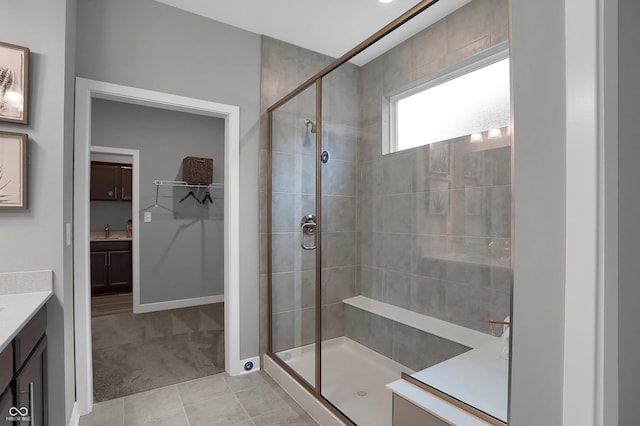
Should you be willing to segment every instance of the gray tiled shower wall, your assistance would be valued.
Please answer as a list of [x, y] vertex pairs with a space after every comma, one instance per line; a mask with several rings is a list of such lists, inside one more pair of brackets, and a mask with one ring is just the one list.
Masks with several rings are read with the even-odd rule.
[[[292, 45], [263, 35], [261, 54], [262, 67], [261, 74], [261, 111], [260, 206], [261, 211], [260, 222], [261, 237], [260, 258], [260, 352], [265, 353], [267, 349], [268, 324], [267, 317], [272, 314], [268, 309], [267, 275], [268, 267], [267, 245], [268, 241], [266, 212], [269, 207], [267, 193], [268, 155], [267, 108], [333, 61], [333, 58]], [[276, 303], [274, 307], [274, 328], [281, 336], [274, 336], [274, 342], [284, 342], [280, 346], [285, 347], [295, 341], [309, 341], [309, 326], [315, 313], [308, 308], [315, 306], [315, 276], [312, 270], [292, 270], [292, 263], [283, 258], [279, 271], [274, 277], [273, 285], [281, 288], [278, 297], [273, 298]], [[294, 184], [295, 160], [291, 150], [282, 152], [275, 152], [272, 158], [274, 172], [283, 172], [274, 178], [274, 187], [279, 178], [281, 185]], [[282, 234], [276, 242], [291, 250], [292, 242], [286, 243], [287, 235]], [[301, 121], [295, 128], [299, 131], [306, 131]], [[293, 185], [283, 191], [281, 186], [280, 191], [293, 193]], [[297, 328], [299, 338], [294, 339], [294, 332]], [[307, 324], [307, 329], [302, 330], [301, 324]], [[295, 117], [290, 117], [292, 126]], [[309, 158], [298, 157], [299, 161]], [[293, 158], [294, 166], [290, 166]], [[302, 338], [303, 330], [306, 335]], [[291, 268], [285, 269], [288, 264]], [[301, 319], [304, 313], [305, 320]]]
[[[502, 319], [510, 312], [511, 164], [509, 138], [470, 145], [468, 136], [395, 153], [382, 155], [383, 135], [388, 131], [384, 107], [389, 95], [420, 79], [508, 39], [508, 4], [506, 0], [475, 0], [365, 65], [361, 68], [360, 91], [361, 100], [360, 135], [358, 146], [358, 183], [357, 226], [361, 268], [357, 285], [362, 295], [480, 331], [489, 332], [488, 319]], [[430, 126], [429, 117], [424, 117], [424, 126]]]
[[[508, 39], [507, 0], [476, 0], [360, 68], [350, 64], [341, 66], [323, 80], [323, 148], [330, 152], [330, 162], [323, 167], [323, 244], [322, 275], [323, 339], [345, 334], [413, 368], [465, 351], [446, 342], [433, 343], [437, 338], [344, 305], [340, 300], [359, 294], [488, 333], [488, 319], [501, 319], [509, 313], [510, 295], [511, 182], [509, 138], [484, 144], [469, 144], [467, 137], [382, 156], [382, 135], [387, 125], [385, 99], [391, 92]], [[314, 342], [315, 298], [312, 255], [299, 249], [299, 221], [313, 206], [314, 157], [304, 119], [314, 117], [314, 87], [274, 116], [273, 176], [273, 229], [274, 351]], [[329, 63], [332, 59], [283, 42], [263, 37], [262, 104], [263, 110]], [[408, 336], [428, 342], [434, 353], [425, 359], [402, 359], [406, 344], [397, 336]], [[261, 278], [262, 324], [266, 324], [266, 223], [262, 216]], [[261, 165], [268, 155], [264, 131]], [[265, 186], [261, 187], [261, 209], [266, 209]], [[447, 356], [438, 353], [436, 347], [449, 348]], [[261, 182], [267, 182], [264, 167]]]
[[434, 335], [351, 306], [345, 306], [345, 335], [350, 338], [403, 365], [416, 371], [422, 370], [465, 352], [470, 348]]
[[[315, 214], [316, 153], [315, 134], [304, 123], [306, 118], [315, 122], [315, 86], [311, 86], [273, 113], [272, 232], [273, 247], [272, 270], [273, 300], [273, 350], [277, 351], [313, 343], [315, 338], [315, 251], [304, 251], [300, 245], [300, 219], [307, 214]], [[322, 167], [323, 196], [321, 216], [323, 232], [322, 284], [323, 338], [331, 338], [344, 335], [344, 298], [354, 296], [357, 270], [356, 241], [356, 169], [358, 102], [358, 67], [348, 64], [323, 82], [323, 115], [322, 128], [323, 146], [330, 154], [330, 161]], [[307, 236], [306, 245], [313, 244], [313, 238]]]

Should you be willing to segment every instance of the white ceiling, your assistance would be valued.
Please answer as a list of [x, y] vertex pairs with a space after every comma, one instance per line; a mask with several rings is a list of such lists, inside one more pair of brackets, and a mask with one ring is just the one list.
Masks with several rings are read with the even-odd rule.
[[[200, 15], [259, 34], [265, 35], [336, 58], [341, 56], [419, 2], [419, 0], [396, 0], [391, 3], [381, 3], [377, 0], [324, 0], [320, 1], [300, 0], [155, 0], [162, 3]], [[383, 44], [378, 43], [377, 48], [360, 55], [353, 62], [362, 65], [397, 43], [472, 0], [441, 0], [420, 16], [420, 21], [402, 27], [402, 34], [395, 34]]]

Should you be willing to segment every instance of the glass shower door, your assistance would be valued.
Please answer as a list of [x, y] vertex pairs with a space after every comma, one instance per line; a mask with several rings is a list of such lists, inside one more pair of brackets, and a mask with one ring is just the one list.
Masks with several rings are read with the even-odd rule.
[[271, 263], [270, 277], [271, 283], [271, 352], [290, 367], [311, 386], [315, 388], [316, 360], [315, 340], [316, 336], [316, 237], [318, 233], [316, 204], [316, 86], [312, 85], [272, 111], [271, 124]]

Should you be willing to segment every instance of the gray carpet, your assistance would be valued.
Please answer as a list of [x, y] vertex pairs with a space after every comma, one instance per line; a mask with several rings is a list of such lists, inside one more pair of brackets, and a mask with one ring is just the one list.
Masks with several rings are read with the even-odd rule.
[[94, 401], [100, 402], [217, 373], [224, 371], [224, 307], [222, 303], [142, 314], [123, 313], [92, 318], [93, 349]]

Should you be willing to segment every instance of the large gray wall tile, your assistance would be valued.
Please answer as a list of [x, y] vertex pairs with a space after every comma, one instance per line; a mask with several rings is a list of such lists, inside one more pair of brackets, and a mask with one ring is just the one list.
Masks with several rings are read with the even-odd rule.
[[327, 267], [348, 266], [355, 265], [356, 251], [356, 232], [334, 232], [327, 234], [327, 243], [324, 252], [327, 262]]
[[291, 174], [295, 167], [295, 157], [293, 153], [279, 152], [274, 151], [272, 154], [272, 184], [273, 192], [293, 192], [294, 190], [295, 181], [292, 177]]
[[356, 266], [347, 266], [345, 267], [341, 267], [331, 268], [326, 270], [326, 285], [327, 289], [326, 293], [327, 297], [326, 304], [333, 304], [354, 296], [355, 294], [355, 280]]
[[441, 319], [445, 319], [445, 296], [446, 282], [444, 281], [432, 278], [413, 275], [411, 276], [409, 309], [415, 312], [421, 313], [436, 318]]
[[407, 309], [409, 309], [410, 304], [409, 302], [411, 286], [411, 275], [406, 273], [398, 272], [388, 270], [384, 273], [383, 296], [383, 301], [387, 303]]
[[326, 199], [323, 210], [323, 216], [326, 220], [327, 225], [326, 232], [341, 232], [350, 231], [352, 232], [356, 230], [356, 197], [346, 196], [327, 196]]
[[294, 288], [295, 274], [292, 272], [288, 272], [284, 273], [276, 273], [272, 274], [272, 313], [280, 313], [290, 311], [294, 309], [295, 290]]
[[272, 193], [272, 232], [295, 232], [299, 227], [299, 218], [295, 214], [296, 195], [289, 193]]

